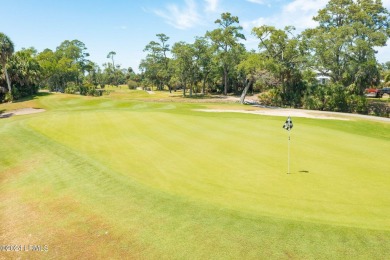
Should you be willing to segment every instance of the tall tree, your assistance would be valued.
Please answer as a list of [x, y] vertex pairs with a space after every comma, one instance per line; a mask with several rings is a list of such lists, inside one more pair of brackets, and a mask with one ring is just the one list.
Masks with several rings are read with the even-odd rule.
[[220, 27], [212, 31], [206, 33], [206, 36], [210, 38], [213, 43], [215, 48], [217, 51], [220, 60], [223, 73], [224, 89], [224, 95], [227, 95], [228, 85], [228, 79], [229, 69], [233, 68], [232, 63], [235, 61], [233, 57], [233, 53], [232, 49], [239, 44], [239, 40], [245, 40], [245, 36], [241, 33], [242, 27], [238, 25], [239, 23], [239, 18], [236, 16], [232, 16], [229, 12], [221, 14], [221, 19], [218, 19], [214, 22]]
[[114, 85], [118, 85], [117, 84], [115, 69], [114, 57], [116, 54], [116, 52], [112, 51], [110, 51], [107, 56], [108, 59], [109, 57], [112, 61], [112, 69], [113, 79], [114, 79], [113, 81]]
[[240, 63], [237, 67], [238, 71], [242, 72], [244, 75], [244, 88], [241, 95], [240, 99], [240, 103], [243, 104], [245, 103], [245, 98], [250, 87], [252, 87], [257, 81], [261, 81], [262, 84], [270, 87], [274, 87], [280, 84], [279, 80], [273, 76], [271, 72], [270, 72], [265, 68], [267, 67], [265, 62], [266, 58], [263, 54], [251, 52], [248, 52], [246, 56]]
[[163, 89], [164, 85], [168, 86], [170, 93], [171, 91], [170, 80], [172, 73], [170, 66], [170, 59], [168, 56], [168, 52], [170, 51], [170, 47], [168, 43], [169, 37], [164, 34], [157, 34], [158, 42], [152, 40], [149, 44], [148, 43], [143, 51], [148, 52], [146, 59], [142, 61], [140, 65], [140, 69], [144, 71], [144, 74], [148, 79], [150, 81], [157, 85], [158, 88]]
[[51, 50], [47, 49], [40, 53], [37, 58], [43, 70], [44, 81], [47, 83], [50, 90], [59, 91], [64, 92], [67, 84], [72, 82], [77, 85], [81, 84], [81, 80], [84, 76], [84, 72], [88, 69], [88, 59], [89, 53], [86, 52], [87, 49], [84, 43], [77, 40], [71, 40], [73, 41], [66, 40], [57, 47], [55, 53]]
[[301, 68], [305, 58], [307, 49], [302, 45], [299, 36], [293, 35], [294, 27], [288, 26], [283, 30], [270, 26], [265, 25], [263, 26], [253, 28], [252, 33], [260, 39], [259, 49], [262, 54], [267, 70], [274, 74], [275, 76], [281, 84], [281, 98], [286, 105], [294, 106], [298, 106], [301, 100], [302, 84]]
[[86, 65], [86, 70], [88, 73], [88, 74], [85, 78], [89, 84], [91, 84], [95, 86], [98, 86], [100, 82], [98, 80], [99, 66], [95, 63], [91, 61], [88, 61]]
[[193, 88], [195, 81], [196, 75], [195, 52], [193, 46], [184, 42], [178, 42], [173, 45], [172, 52], [173, 53], [176, 72], [181, 84], [183, 87], [183, 96], [187, 95], [186, 94], [186, 89], [189, 85], [190, 96], [192, 96]]
[[112, 66], [115, 70], [114, 56], [116, 55], [116, 52], [112, 51], [110, 51], [107, 56], [108, 59], [109, 57], [112, 61]]
[[7, 82], [8, 88], [9, 91], [11, 96], [11, 101], [12, 99], [12, 89], [11, 84], [7, 70], [6, 66], [8, 61], [12, 55], [14, 51], [14, 45], [10, 38], [6, 35], [5, 34], [0, 32], [0, 61], [2, 66], [3, 72]]
[[[13, 82], [15, 82], [18, 86], [23, 88], [27, 90], [34, 87], [34, 86], [38, 86], [41, 80], [42, 69], [38, 62], [36, 58], [37, 53], [36, 49], [32, 48], [24, 49], [23, 49], [14, 53], [9, 62], [10, 76]], [[33, 94], [32, 92], [28, 90], [29, 94]], [[21, 88], [17, 90], [22, 91]]]
[[56, 50], [56, 55], [60, 57], [60, 58], [65, 57], [68, 59], [72, 60], [72, 64], [75, 64], [78, 68], [82, 75], [85, 71], [88, 61], [87, 57], [89, 57], [89, 52], [88, 54], [87, 49], [84, 43], [78, 40], [74, 40], [70, 41], [66, 40], [59, 45]]
[[303, 34], [309, 46], [314, 54], [312, 58], [312, 66], [315, 67], [324, 74], [330, 76], [334, 82], [340, 83], [345, 86], [355, 86], [355, 94], [363, 94], [363, 91], [367, 86], [379, 83], [379, 65], [376, 60], [375, 54], [376, 54], [375, 48], [385, 46], [390, 36], [390, 19], [389, 13], [383, 6], [382, 1], [378, 0], [330, 0], [324, 9], [319, 10], [318, 15], [313, 19], [320, 24], [316, 28], [306, 30]]
[[210, 44], [205, 37], [197, 37], [193, 45], [194, 50], [194, 54], [196, 57], [196, 63], [202, 83], [202, 92], [203, 96], [205, 94], [206, 82], [208, 81], [209, 77], [210, 74], [214, 65], [213, 61], [213, 57], [212, 48]]
[[52, 50], [48, 49], [45, 49], [45, 50], [41, 52], [37, 55], [37, 59], [42, 69], [42, 84], [48, 86], [50, 90], [54, 84], [55, 86], [56, 84], [54, 79], [55, 77], [56, 72], [57, 74], [57, 58], [55, 54]]

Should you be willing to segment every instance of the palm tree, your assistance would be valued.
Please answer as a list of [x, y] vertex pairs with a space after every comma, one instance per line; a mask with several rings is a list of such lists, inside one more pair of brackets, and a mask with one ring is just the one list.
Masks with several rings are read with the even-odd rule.
[[14, 45], [13, 43], [8, 36], [3, 33], [0, 32], [0, 60], [3, 70], [7, 83], [9, 91], [11, 96], [11, 101], [12, 99], [12, 92], [10, 80], [7, 72], [6, 65], [8, 60], [12, 55], [14, 51]]
[[115, 54], [116, 56], [116, 52], [112, 51], [110, 51], [107, 56], [107, 58], [111, 58], [112, 59], [113, 69], [115, 71], [114, 56]]
[[115, 54], [116, 56], [116, 52], [112, 51], [110, 51], [107, 56], [107, 58], [111, 58], [112, 60], [112, 64], [114, 76], [115, 83], [117, 83], [116, 80], [115, 71], [114, 56]]

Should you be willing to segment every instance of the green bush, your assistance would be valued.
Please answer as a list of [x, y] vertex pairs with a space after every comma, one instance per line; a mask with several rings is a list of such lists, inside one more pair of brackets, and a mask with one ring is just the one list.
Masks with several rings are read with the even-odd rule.
[[305, 95], [303, 99], [303, 107], [307, 109], [314, 110], [323, 110], [324, 106], [323, 100], [321, 100], [319, 96], [309, 95]]
[[12, 88], [12, 96], [13, 100], [10, 101], [21, 99], [19, 98], [23, 97], [21, 95], [21, 93], [18, 88], [14, 85]]
[[332, 84], [328, 86], [329, 88], [329, 99], [327, 103], [325, 105], [324, 109], [328, 111], [343, 112], [349, 112], [349, 110], [347, 100], [347, 95], [349, 94], [344, 86], [340, 85]]
[[78, 90], [79, 92], [79, 87], [77, 87], [75, 83], [71, 82], [69, 82], [69, 84], [68, 82], [64, 92], [68, 94], [75, 94]]
[[282, 99], [280, 93], [281, 92], [277, 89], [272, 89], [266, 92], [260, 93], [259, 98], [259, 102], [264, 105], [271, 106], [282, 106]]
[[363, 96], [353, 94], [348, 96], [347, 97], [347, 102], [349, 110], [348, 112], [352, 113], [367, 114], [368, 112], [368, 104], [367, 99]]
[[129, 89], [137, 89], [138, 85], [138, 83], [137, 82], [132, 80], [128, 80], [127, 85]]
[[7, 92], [4, 97], [3, 103], [4, 102], [12, 102], [14, 99], [10, 92]]
[[388, 104], [379, 102], [373, 102], [368, 105], [368, 114], [371, 115], [385, 117], [389, 118], [390, 116], [390, 107]]
[[94, 85], [90, 84], [84, 84], [79, 87], [80, 95], [91, 96], [102, 96], [104, 90], [98, 89]]
[[340, 85], [332, 84], [327, 85], [323, 85], [313, 86], [307, 89], [305, 94], [303, 98], [303, 107], [308, 109], [321, 110], [340, 112], [345, 112], [367, 114], [368, 110], [368, 104], [367, 99], [363, 96], [353, 94], [354, 90], [353, 86], [346, 88]]

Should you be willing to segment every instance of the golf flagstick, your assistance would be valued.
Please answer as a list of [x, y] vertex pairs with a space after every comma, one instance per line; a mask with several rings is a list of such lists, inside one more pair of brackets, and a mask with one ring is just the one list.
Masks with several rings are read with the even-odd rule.
[[290, 131], [288, 131], [288, 170], [287, 174], [291, 173], [290, 172]]
[[293, 124], [290, 116], [289, 115], [284, 125], [283, 124], [283, 128], [287, 130], [288, 132], [288, 170], [287, 174], [290, 174], [290, 131], [293, 127]]

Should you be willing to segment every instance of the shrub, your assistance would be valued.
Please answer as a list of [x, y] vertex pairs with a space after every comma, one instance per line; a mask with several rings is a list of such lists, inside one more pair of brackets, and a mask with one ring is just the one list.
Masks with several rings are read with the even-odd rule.
[[127, 83], [128, 88], [131, 89], [137, 89], [138, 85], [139, 84], [135, 81], [131, 80], [130, 79]]
[[353, 94], [348, 96], [347, 97], [347, 102], [349, 110], [348, 112], [355, 113], [363, 114], [367, 114], [368, 112], [368, 104], [367, 99], [363, 96]]
[[347, 100], [347, 92], [345, 88], [341, 85], [332, 84], [330, 85], [329, 86], [329, 99], [324, 108], [325, 110], [339, 112], [349, 112]]
[[14, 100], [14, 99], [10, 92], [7, 92], [4, 97], [4, 100], [2, 101], [6, 102], [10, 102]]
[[74, 82], [69, 82], [69, 84], [68, 82], [64, 92], [68, 94], [75, 94], [78, 90], [79, 92], [79, 87], [77, 86], [76, 85]]
[[270, 91], [264, 92], [259, 95], [259, 102], [264, 105], [271, 106], [282, 106], [282, 99], [280, 93], [281, 92], [277, 89], [271, 89]]
[[90, 84], [84, 84], [79, 87], [80, 95], [91, 96], [102, 96], [104, 90], [98, 89], [94, 85]]
[[373, 102], [368, 105], [368, 114], [371, 115], [385, 117], [390, 117], [390, 106], [389, 106], [385, 103], [377, 102]]
[[318, 110], [324, 110], [326, 104], [329, 99], [329, 87], [324, 85], [310, 84], [309, 84], [304, 94], [302, 102], [303, 107], [307, 109]]
[[303, 107], [307, 109], [314, 110], [323, 110], [324, 106], [324, 104], [320, 97], [312, 95], [305, 95], [303, 99]]
[[21, 94], [21, 93], [18, 88], [14, 85], [12, 88], [12, 94], [13, 100], [17, 100], [22, 97]]

